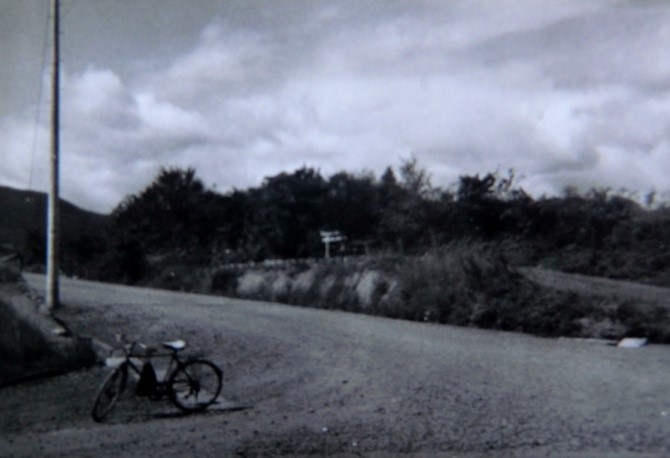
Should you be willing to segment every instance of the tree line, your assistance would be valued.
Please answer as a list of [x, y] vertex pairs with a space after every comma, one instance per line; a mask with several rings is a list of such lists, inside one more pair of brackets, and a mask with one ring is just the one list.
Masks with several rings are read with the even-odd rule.
[[421, 254], [457, 240], [492, 241], [515, 241], [518, 248], [507, 254], [512, 262], [523, 264], [541, 263], [563, 270], [615, 277], [647, 280], [664, 284], [670, 277], [670, 210], [667, 205], [643, 206], [630, 197], [603, 189], [581, 193], [569, 188], [562, 196], [533, 198], [516, 183], [514, 171], [461, 176], [456, 184], [446, 189], [432, 186], [429, 172], [411, 157], [402, 161], [397, 173], [390, 167], [378, 178], [371, 172], [351, 173], [343, 171], [326, 178], [317, 169], [306, 167], [268, 177], [257, 187], [220, 193], [206, 187], [193, 168], [163, 168], [145, 189], [124, 199], [111, 213], [112, 223], [108, 229], [66, 247], [73, 270], [84, 276], [105, 280], [135, 283], [150, 275], [152, 266], [166, 257], [187, 265], [210, 266], [239, 262], [316, 257], [323, 256], [320, 230], [340, 231], [347, 241], [337, 247], [335, 253], [354, 254], [363, 252], [408, 255]]

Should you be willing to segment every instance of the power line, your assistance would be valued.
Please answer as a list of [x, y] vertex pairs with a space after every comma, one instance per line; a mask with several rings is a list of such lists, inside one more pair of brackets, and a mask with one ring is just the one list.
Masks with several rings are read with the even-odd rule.
[[43, 90], [43, 78], [46, 61], [46, 55], [49, 39], [48, 31], [49, 31], [50, 20], [51, 11], [46, 16], [44, 31], [44, 37], [41, 68], [39, 74], [39, 91], [38, 102], [36, 111], [33, 138], [29, 176], [28, 189], [32, 191], [32, 184], [34, 172], [34, 163], [35, 159], [40, 112], [42, 104]]

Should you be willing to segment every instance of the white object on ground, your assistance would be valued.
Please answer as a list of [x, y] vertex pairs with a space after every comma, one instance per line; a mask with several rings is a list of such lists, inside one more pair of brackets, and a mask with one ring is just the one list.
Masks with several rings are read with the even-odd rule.
[[648, 343], [648, 338], [623, 338], [617, 345], [617, 347], [626, 348], [640, 348]]
[[[107, 367], [114, 368], [119, 367], [127, 359], [124, 357], [106, 357], [103, 364]], [[132, 363], [139, 367], [143, 366], [143, 360], [136, 358], [131, 358]]]

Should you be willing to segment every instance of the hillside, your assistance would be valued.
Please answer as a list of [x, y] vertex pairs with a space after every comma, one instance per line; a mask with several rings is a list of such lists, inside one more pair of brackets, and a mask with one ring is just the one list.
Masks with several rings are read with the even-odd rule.
[[[43, 193], [32, 191], [19, 190], [4, 186], [0, 186], [0, 206], [2, 216], [0, 220], [0, 246], [5, 250], [17, 250], [23, 258], [25, 264], [41, 264], [43, 260], [46, 228], [47, 202], [47, 196]], [[109, 216], [87, 211], [61, 199], [60, 204], [62, 246], [65, 248], [84, 239], [89, 235], [102, 231], [110, 224], [111, 220]]]

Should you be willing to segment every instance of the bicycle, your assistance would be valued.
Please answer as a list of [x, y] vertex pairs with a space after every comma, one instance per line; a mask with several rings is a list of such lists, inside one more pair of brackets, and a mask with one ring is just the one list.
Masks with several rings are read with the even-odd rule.
[[[135, 342], [122, 345], [124, 355], [123, 360], [103, 381], [96, 395], [92, 411], [93, 420], [100, 423], [113, 409], [126, 387], [129, 372], [133, 371], [139, 378], [135, 394], [154, 400], [163, 399], [166, 395], [173, 404], [186, 414], [202, 411], [215, 402], [222, 388], [223, 371], [211, 361], [199, 357], [183, 358], [178, 353], [186, 347], [186, 343], [182, 340], [161, 343], [163, 348], [170, 352], [160, 354], [157, 349]], [[151, 361], [152, 358], [169, 358], [168, 366], [161, 380], [157, 378], [155, 370]], [[141, 347], [144, 352], [137, 352], [137, 347]]]

